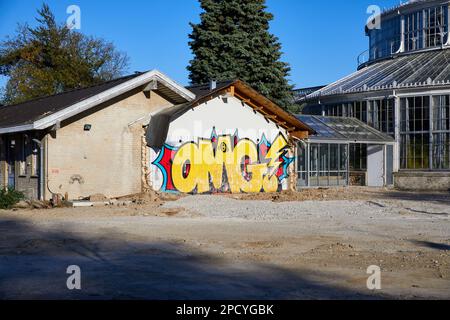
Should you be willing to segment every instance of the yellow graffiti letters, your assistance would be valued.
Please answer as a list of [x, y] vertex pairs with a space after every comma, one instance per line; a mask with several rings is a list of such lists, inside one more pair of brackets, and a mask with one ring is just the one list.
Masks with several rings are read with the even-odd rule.
[[189, 143], [182, 146], [178, 151], [173, 161], [172, 168], [172, 177], [174, 185], [179, 192], [186, 193], [192, 192], [195, 188], [197, 184], [198, 179], [202, 179], [198, 176], [202, 173], [199, 169], [199, 166], [195, 165], [196, 158], [198, 153], [198, 149], [197, 145], [193, 143]]
[[191, 142], [180, 147], [174, 157], [171, 170], [173, 184], [176, 189], [183, 193], [197, 192], [202, 193], [210, 192], [212, 188], [219, 190], [228, 182], [228, 190], [235, 194], [240, 192], [255, 193], [262, 191], [273, 192], [278, 191], [279, 180], [276, 174], [281, 164], [280, 159], [287, 145], [286, 139], [280, 134], [275, 140], [267, 152], [264, 159], [259, 159], [258, 147], [255, 143], [247, 139], [240, 140], [235, 146], [231, 136], [221, 136], [214, 142], [201, 138], [198, 143]]

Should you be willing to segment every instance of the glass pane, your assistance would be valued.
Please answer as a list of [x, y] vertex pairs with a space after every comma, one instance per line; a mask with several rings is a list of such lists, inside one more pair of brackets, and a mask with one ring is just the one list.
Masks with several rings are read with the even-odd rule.
[[320, 150], [319, 161], [320, 165], [319, 170], [323, 172], [323, 171], [328, 172], [329, 170], [329, 162], [328, 164], [329, 158], [329, 149], [328, 151], [329, 145], [327, 144], [321, 144], [320, 146]]
[[433, 169], [442, 170], [450, 169], [450, 133], [440, 133], [433, 135]]
[[318, 170], [318, 145], [314, 144], [312, 144], [310, 148], [310, 158], [311, 156], [310, 163], [310, 168], [311, 172], [317, 172]]
[[330, 147], [330, 170], [333, 171], [338, 171], [339, 165], [339, 146], [336, 144], [331, 144]]
[[301, 143], [299, 143], [297, 149], [297, 170], [298, 172], [307, 170], [306, 165], [306, 151], [305, 146]]
[[340, 145], [340, 165], [340, 171], [347, 171], [347, 160], [348, 154], [347, 145]]

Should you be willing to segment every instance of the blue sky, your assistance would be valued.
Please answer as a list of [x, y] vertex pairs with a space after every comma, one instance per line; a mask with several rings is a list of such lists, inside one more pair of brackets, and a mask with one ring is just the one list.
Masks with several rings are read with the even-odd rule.
[[[375, 4], [383, 8], [399, 4], [400, 0], [324, 0], [320, 1], [292, 0], [267, 0], [268, 10], [274, 14], [275, 18], [271, 25], [271, 32], [279, 37], [283, 47], [283, 60], [291, 64], [292, 69], [290, 80], [296, 87], [312, 86], [330, 83], [354, 71], [356, 67], [358, 54], [367, 49], [368, 41], [364, 34], [364, 26], [368, 16], [366, 12], [369, 5]], [[59, 21], [66, 21], [68, 15], [65, 11], [69, 5], [78, 5], [81, 9], [82, 27], [81, 32], [103, 38], [114, 43], [118, 49], [127, 52], [130, 58], [129, 72], [146, 70], [157, 68], [182, 84], [188, 84], [188, 73], [186, 67], [192, 55], [187, 43], [190, 30], [189, 22], [198, 22], [200, 10], [198, 0], [132, 0], [122, 1], [100, 0], [47, 0]], [[14, 33], [17, 23], [27, 22], [33, 25], [37, 10], [42, 4], [42, 0], [0, 0], [0, 40]], [[5, 77], [0, 82], [0, 86], [4, 85]]]

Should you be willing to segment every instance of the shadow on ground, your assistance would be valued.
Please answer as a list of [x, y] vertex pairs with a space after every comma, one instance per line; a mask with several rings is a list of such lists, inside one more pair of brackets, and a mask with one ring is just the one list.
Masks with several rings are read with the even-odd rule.
[[413, 241], [411, 242], [421, 247], [425, 247], [437, 250], [444, 251], [450, 251], [450, 245], [441, 243], [437, 243], [426, 241]]
[[[390, 298], [386, 296], [370, 295], [367, 291], [359, 292], [325, 284], [338, 280], [338, 275], [321, 273], [311, 270], [293, 271], [269, 265], [246, 262], [232, 264], [222, 257], [210, 255], [181, 243], [164, 242], [150, 243], [139, 241], [120, 241], [120, 235], [106, 234], [96, 238], [85, 238], [63, 229], [56, 231], [38, 230], [26, 222], [18, 219], [0, 220], [0, 299], [154, 299], [158, 300], [171, 299], [373, 299]], [[67, 275], [66, 270], [69, 265], [79, 265], [82, 273], [82, 291], [69, 291], [66, 286]]]
[[372, 195], [374, 199], [375, 198], [389, 199], [396, 200], [417, 201], [432, 202], [438, 204], [446, 204], [450, 205], [450, 192], [434, 192], [404, 191], [390, 190], [385, 192], [371, 191], [367, 191], [367, 193]]

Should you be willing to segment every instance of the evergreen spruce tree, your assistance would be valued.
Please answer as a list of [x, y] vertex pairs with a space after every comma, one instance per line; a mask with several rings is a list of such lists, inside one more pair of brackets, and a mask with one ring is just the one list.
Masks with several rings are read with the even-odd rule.
[[201, 7], [204, 11], [201, 15], [201, 20], [199, 24], [191, 24], [193, 30], [191, 34], [189, 44], [194, 55], [189, 67], [191, 84], [198, 84], [206, 83], [213, 79], [219, 80], [241, 79], [282, 107], [287, 108], [292, 104], [292, 88], [287, 79], [290, 69], [288, 64], [280, 60], [282, 54], [279, 39], [269, 32], [269, 23], [274, 16], [266, 11], [265, 0], [200, 0]]

